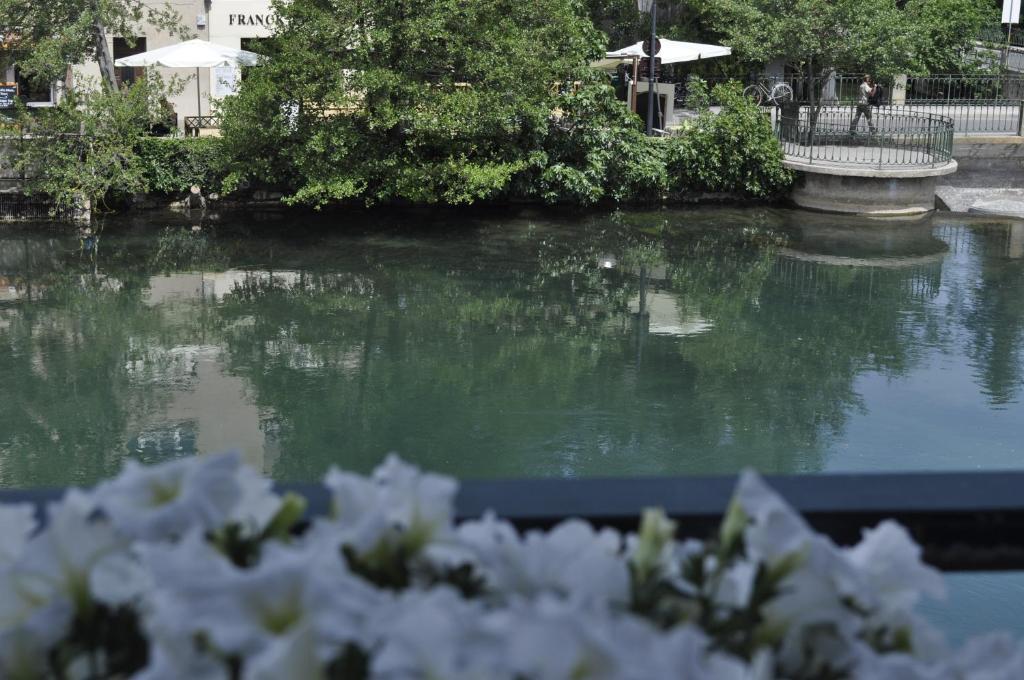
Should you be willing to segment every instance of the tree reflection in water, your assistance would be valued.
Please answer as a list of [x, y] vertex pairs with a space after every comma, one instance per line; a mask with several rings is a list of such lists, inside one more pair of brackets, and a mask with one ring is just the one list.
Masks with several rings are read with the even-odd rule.
[[[705, 210], [630, 214], [579, 220], [515, 219], [411, 232], [380, 226], [364, 235], [304, 230], [277, 237], [236, 227], [108, 230], [95, 263], [82, 256], [75, 239], [10, 231], [0, 240], [0, 385], [0, 484], [19, 485], [83, 482], [109, 475], [126, 455], [152, 460], [235, 444], [254, 462], [279, 478], [312, 480], [334, 461], [366, 470], [394, 449], [428, 467], [465, 476], [618, 475], [730, 472], [751, 464], [771, 473], [820, 471], [843, 440], [850, 417], [887, 406], [864, 403], [856, 381], [866, 373], [901, 379], [929, 367], [933, 350], [957, 357], [965, 334], [979, 389], [1003, 408], [1017, 398], [1021, 382], [1022, 258], [985, 250], [1007, 230], [926, 224], [865, 228], [799, 212]], [[968, 244], [978, 276], [961, 286], [945, 251], [951, 233]]]

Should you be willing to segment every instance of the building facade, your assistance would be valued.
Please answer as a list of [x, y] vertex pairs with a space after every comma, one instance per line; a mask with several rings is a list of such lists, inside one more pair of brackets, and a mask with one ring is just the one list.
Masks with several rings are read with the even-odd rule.
[[[183, 24], [198, 38], [238, 49], [252, 48], [255, 41], [271, 37], [277, 20], [271, 9], [269, 0], [171, 0], [169, 4], [180, 16]], [[166, 81], [176, 77], [186, 82], [182, 91], [168, 100], [176, 112], [178, 127], [183, 127], [185, 118], [199, 115], [206, 116], [215, 113], [217, 101], [235, 90], [239, 75], [233, 68], [197, 69], [159, 67], [155, 69]], [[108, 36], [112, 57], [115, 59], [179, 43], [181, 38], [147, 25], [141, 28], [138, 36]], [[66, 83], [54, 85], [50, 101], [57, 101], [62, 88], [80, 86], [100, 79], [100, 70], [95, 62], [71, 67]], [[142, 76], [143, 69], [116, 68], [119, 81], [126, 82]], [[165, 6], [164, 0], [146, 0], [146, 4], [158, 9]]]

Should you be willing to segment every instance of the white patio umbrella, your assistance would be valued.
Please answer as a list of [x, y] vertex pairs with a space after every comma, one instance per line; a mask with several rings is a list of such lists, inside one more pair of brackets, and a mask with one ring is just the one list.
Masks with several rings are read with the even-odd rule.
[[160, 66], [171, 68], [195, 68], [197, 88], [197, 113], [201, 116], [201, 104], [199, 84], [199, 69], [226, 66], [257, 65], [263, 56], [250, 52], [196, 39], [180, 43], [117, 59], [114, 63], [116, 67], [137, 67]]
[[[695, 43], [664, 39], [660, 39], [661, 49], [656, 56], [661, 59], [663, 64], [670, 64], [731, 55], [731, 48], [719, 45]], [[635, 44], [606, 54], [606, 60], [619, 60], [645, 56], [642, 49], [642, 41]]]

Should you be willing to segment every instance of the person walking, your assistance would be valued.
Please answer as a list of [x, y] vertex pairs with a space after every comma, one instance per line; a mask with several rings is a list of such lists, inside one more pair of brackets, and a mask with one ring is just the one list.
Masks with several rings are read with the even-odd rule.
[[856, 113], [851, 122], [850, 127], [850, 137], [854, 136], [856, 132], [860, 119], [863, 115], [866, 118], [869, 128], [871, 134], [875, 134], [875, 127], [873, 123], [870, 102], [875, 93], [875, 85], [870, 74], [865, 74], [859, 87], [859, 91], [856, 109]]

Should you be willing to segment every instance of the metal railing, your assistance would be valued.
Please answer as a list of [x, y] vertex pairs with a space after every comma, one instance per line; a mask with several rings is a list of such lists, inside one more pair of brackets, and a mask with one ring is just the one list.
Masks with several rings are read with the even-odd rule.
[[[1000, 75], [938, 74], [920, 77], [908, 77], [904, 83], [890, 78], [877, 79], [884, 89], [884, 103], [957, 102], [992, 100], [1024, 100], [1024, 72]], [[814, 101], [830, 105], [856, 103], [863, 74], [839, 74], [810, 79], [805, 76], [795, 75], [784, 76], [764, 75], [742, 81], [744, 86], [760, 81], [771, 85], [778, 82], [785, 82], [793, 89], [795, 100], [805, 104], [810, 102], [813, 88]], [[705, 78], [710, 88], [731, 79], [724, 77]]]
[[[972, 100], [970, 101], [917, 102], [899, 106], [882, 106], [872, 107], [872, 115], [893, 115], [938, 116], [948, 118], [953, 122], [954, 135], [964, 135], [1019, 136], [1024, 135], [1024, 103], [1020, 100]], [[855, 105], [821, 107], [823, 111], [838, 109], [846, 109], [855, 110]], [[800, 106], [802, 120], [806, 119], [810, 106]], [[765, 107], [774, 116], [778, 115], [775, 110]]]
[[[905, 526], [924, 550], [923, 558], [935, 567], [950, 571], [1024, 570], [1024, 471], [955, 473], [841, 474], [768, 476], [766, 481], [816, 528], [843, 546], [859, 541], [863, 529], [892, 518]], [[636, 478], [463, 480], [456, 502], [457, 517], [474, 518], [491, 509], [521, 529], [548, 528], [568, 517], [582, 517], [596, 525], [634, 531], [644, 507], [662, 507], [678, 524], [680, 538], [708, 538], [714, 534], [726, 510], [736, 481], [733, 476], [699, 476], [691, 477]], [[330, 502], [328, 491], [319, 484], [278, 485], [279, 490], [294, 490], [308, 499], [307, 517], [328, 514]], [[27, 502], [36, 504], [41, 518], [44, 504], [61, 498], [62, 489], [0, 490], [0, 503]]]
[[[1018, 100], [1024, 97], [1024, 74], [991, 75], [935, 74], [921, 77], [908, 77], [904, 82], [888, 78], [878, 79], [878, 83], [884, 88], [884, 103], [951, 102], [990, 100]], [[814, 79], [815, 99], [827, 103], [855, 103], [859, 96], [859, 89], [864, 74], [838, 74], [832, 77]], [[805, 102], [809, 100], [811, 80], [803, 77], [785, 79], [793, 88], [798, 100]]]
[[[896, 111], [892, 108], [870, 107], [830, 107], [816, 110], [806, 106], [791, 109], [777, 118], [775, 130], [786, 156], [806, 159], [809, 163], [820, 162], [842, 164], [885, 166], [935, 166], [947, 163], [952, 157], [954, 123], [949, 117], [924, 113]], [[871, 120], [865, 120], [864, 109], [871, 112]]]
[[1020, 99], [994, 99], [986, 100], [915, 101], [902, 106], [879, 107], [879, 110], [899, 111], [906, 114], [921, 115], [925, 114], [946, 117], [953, 121], [954, 133], [960, 135], [1004, 135], [1021, 136], [1024, 123], [1024, 108]]
[[[979, 42], [988, 43], [995, 47], [1005, 46], [1007, 43], [1007, 30], [1004, 24], [993, 24], [984, 27], [980, 30], [977, 39]], [[1016, 26], [1010, 34], [1010, 38], [1009, 45], [1016, 47], [1024, 47], [1024, 33]]]
[[208, 115], [206, 116], [186, 116], [184, 119], [184, 129], [186, 135], [198, 136], [200, 130], [205, 129], [219, 129], [221, 125], [221, 116]]
[[[877, 80], [884, 90], [885, 103], [952, 102], [991, 100], [1018, 100], [1024, 97], [1024, 74], [988, 75], [936, 74], [926, 76], [906, 78], [905, 82], [887, 78]], [[826, 103], [854, 103], [858, 98], [863, 74], [838, 74], [830, 78], [816, 79], [816, 97]], [[802, 101], [806, 101], [809, 90], [808, 79], [800, 78], [794, 86], [794, 92], [802, 93]]]

